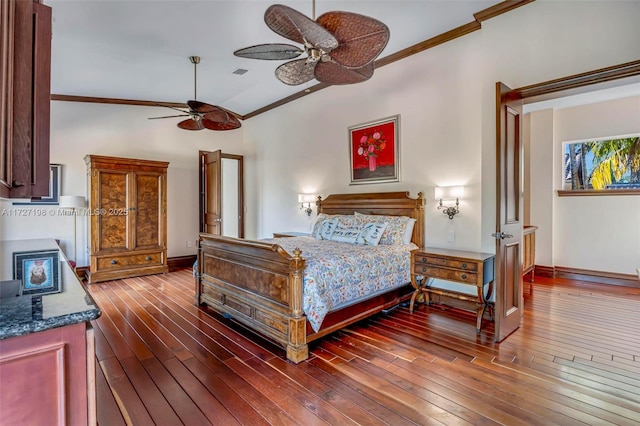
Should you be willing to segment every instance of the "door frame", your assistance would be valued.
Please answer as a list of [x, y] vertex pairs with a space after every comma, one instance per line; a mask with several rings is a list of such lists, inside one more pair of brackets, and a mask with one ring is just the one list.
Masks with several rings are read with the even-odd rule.
[[[633, 83], [640, 81], [640, 60], [633, 61], [585, 72], [514, 89], [510, 92], [508, 96], [515, 99], [522, 99], [524, 104], [563, 97]], [[497, 276], [499, 282], [496, 283], [496, 298], [501, 297], [500, 289], [505, 287], [504, 277]], [[500, 250], [496, 250], [495, 265], [502, 265]], [[496, 176], [500, 176], [500, 161], [496, 161]], [[500, 209], [496, 208], [496, 223], [500, 223]], [[496, 199], [500, 198], [500, 185], [496, 187]], [[499, 108], [499, 98], [495, 107]], [[496, 127], [498, 123], [498, 117], [496, 117]], [[496, 134], [496, 141], [499, 136]]]
[[[238, 204], [237, 208], [238, 214], [238, 238], [244, 238], [245, 226], [244, 189], [244, 174], [243, 155], [223, 153], [221, 150], [211, 151], [206, 151], [200, 150], [199, 153], [199, 214], [199, 232], [204, 232], [207, 210], [206, 212], [207, 199], [210, 188], [207, 187], [205, 174], [206, 160], [207, 155], [212, 154], [218, 155], [219, 161], [217, 165], [217, 171], [220, 181], [222, 178], [222, 159], [229, 159], [236, 160], [238, 163], [237, 189], [238, 199]], [[222, 203], [222, 194], [218, 194], [217, 198]], [[214, 189], [221, 192], [221, 186]], [[222, 214], [221, 207], [220, 214]]]

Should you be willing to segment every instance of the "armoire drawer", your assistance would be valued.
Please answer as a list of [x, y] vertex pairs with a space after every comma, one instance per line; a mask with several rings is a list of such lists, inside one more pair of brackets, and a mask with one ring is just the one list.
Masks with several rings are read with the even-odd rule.
[[163, 252], [158, 252], [156, 253], [137, 254], [129, 255], [118, 255], [99, 257], [97, 259], [97, 271], [105, 270], [126, 268], [136, 266], [146, 266], [159, 265], [163, 264]]

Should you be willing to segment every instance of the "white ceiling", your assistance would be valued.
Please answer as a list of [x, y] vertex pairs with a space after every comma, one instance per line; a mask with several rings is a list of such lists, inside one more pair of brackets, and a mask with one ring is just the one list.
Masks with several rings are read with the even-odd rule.
[[[278, 42], [296, 44], [271, 31], [263, 21], [264, 10], [275, 2], [260, 0], [171, 0], [43, 0], [53, 11], [52, 72], [52, 94], [171, 102], [184, 102], [194, 97], [193, 66], [187, 58], [193, 54], [203, 58], [198, 66], [197, 99], [244, 115], [305, 89], [307, 85], [288, 86], [275, 79], [274, 70], [282, 61], [261, 61], [235, 57], [232, 51], [255, 44]], [[316, 0], [316, 17], [329, 10], [345, 10], [373, 17], [386, 23], [390, 29], [390, 40], [381, 58], [474, 20], [473, 14], [500, 2], [483, 0], [368, 0], [346, 1]], [[312, 0], [280, 1], [308, 16], [312, 16]], [[248, 69], [245, 75], [231, 74], [238, 68]]]

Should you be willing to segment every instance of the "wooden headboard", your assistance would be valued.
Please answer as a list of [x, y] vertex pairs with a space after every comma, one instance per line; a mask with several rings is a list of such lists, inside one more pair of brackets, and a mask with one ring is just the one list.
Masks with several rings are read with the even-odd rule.
[[318, 208], [318, 214], [323, 213], [330, 215], [337, 214], [344, 214], [349, 215], [358, 212], [364, 214], [381, 215], [406, 216], [417, 219], [413, 230], [412, 241], [420, 247], [424, 247], [424, 209], [425, 201], [421, 192], [418, 194], [417, 198], [411, 198], [409, 192], [385, 192], [377, 193], [333, 194], [323, 199], [319, 196], [316, 204]]

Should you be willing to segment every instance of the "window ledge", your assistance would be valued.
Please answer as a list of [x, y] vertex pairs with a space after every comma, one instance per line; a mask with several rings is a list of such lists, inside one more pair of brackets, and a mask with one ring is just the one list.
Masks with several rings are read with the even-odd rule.
[[558, 197], [573, 196], [602, 196], [625, 195], [640, 195], [640, 189], [608, 189], [604, 190], [557, 190]]

